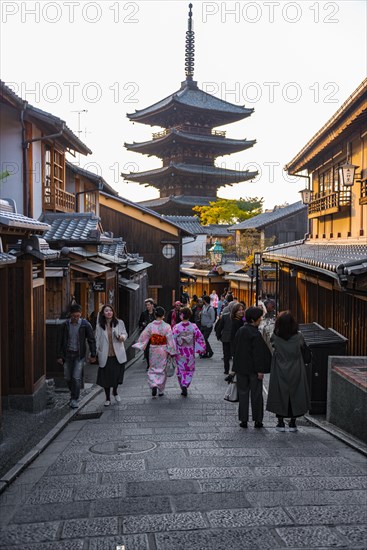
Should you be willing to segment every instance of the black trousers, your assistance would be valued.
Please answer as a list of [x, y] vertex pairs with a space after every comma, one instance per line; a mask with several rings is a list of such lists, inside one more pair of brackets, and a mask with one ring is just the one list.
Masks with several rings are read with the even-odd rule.
[[230, 367], [231, 351], [231, 342], [222, 342], [223, 353], [224, 363], [224, 371], [227, 375], [229, 372]]
[[251, 398], [252, 420], [255, 422], [262, 422], [264, 413], [263, 390], [263, 381], [258, 379], [256, 373], [246, 375], [237, 373], [236, 375], [239, 400], [239, 420], [242, 422], [247, 422], [249, 414], [249, 402]]
[[213, 327], [202, 326], [201, 329], [201, 331], [204, 337], [206, 345], [206, 354], [210, 354], [210, 356], [213, 352], [208, 339], [213, 329]]

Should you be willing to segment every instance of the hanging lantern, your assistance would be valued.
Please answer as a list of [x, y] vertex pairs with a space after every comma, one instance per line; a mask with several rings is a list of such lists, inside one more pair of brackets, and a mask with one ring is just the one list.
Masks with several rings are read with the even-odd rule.
[[312, 192], [310, 189], [306, 188], [298, 192], [301, 194], [301, 199], [303, 204], [307, 205], [311, 203], [312, 199]]
[[355, 172], [357, 166], [352, 164], [348, 162], [345, 163], [339, 167], [339, 171], [340, 181], [342, 185], [349, 187], [353, 186], [354, 182]]
[[210, 257], [213, 264], [219, 264], [221, 263], [224, 252], [224, 248], [223, 247], [217, 239], [214, 244], [209, 250]]

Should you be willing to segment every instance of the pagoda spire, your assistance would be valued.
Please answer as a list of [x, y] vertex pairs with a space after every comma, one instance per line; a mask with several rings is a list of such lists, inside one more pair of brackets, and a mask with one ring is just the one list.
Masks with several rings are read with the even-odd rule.
[[186, 31], [185, 50], [185, 67], [186, 81], [192, 81], [194, 73], [194, 66], [195, 34], [193, 28], [192, 9], [193, 5], [190, 2], [189, 7], [188, 30]]

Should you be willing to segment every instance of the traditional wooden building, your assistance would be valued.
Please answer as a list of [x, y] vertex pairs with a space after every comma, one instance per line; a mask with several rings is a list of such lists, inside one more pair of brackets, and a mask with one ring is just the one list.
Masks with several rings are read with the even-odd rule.
[[310, 323], [315, 321], [324, 327], [330, 327], [348, 339], [348, 355], [365, 356], [367, 352], [367, 78], [343, 104], [340, 108], [285, 167], [289, 174], [304, 176], [308, 184], [303, 193], [308, 204], [309, 234], [308, 238], [268, 248], [264, 254], [264, 258], [278, 263], [280, 271], [280, 309], [292, 309], [300, 323]]
[[32, 411], [38, 410], [46, 404], [46, 390], [45, 381], [46, 377], [45, 288], [45, 269], [46, 259], [56, 257], [57, 253], [51, 251], [43, 236], [50, 227], [46, 224], [18, 213], [14, 201], [0, 198], [0, 240], [1, 244], [0, 295], [0, 366], [2, 403], [3, 407], [19, 408]]
[[186, 38], [185, 67], [186, 78], [182, 83], [180, 89], [155, 104], [127, 115], [130, 121], [165, 128], [161, 131], [154, 133], [151, 140], [140, 143], [125, 143], [125, 147], [130, 151], [159, 157], [162, 161], [162, 167], [151, 170], [126, 174], [122, 174], [127, 180], [153, 186], [159, 190], [160, 198], [140, 203], [159, 213], [175, 215], [192, 215], [192, 207], [198, 205], [207, 205], [217, 197], [217, 190], [220, 186], [252, 180], [258, 173], [245, 170], [233, 170], [214, 165], [216, 157], [242, 151], [253, 146], [256, 140], [226, 138], [226, 131], [213, 130], [214, 128], [244, 119], [252, 114], [253, 110], [224, 101], [201, 90], [194, 79], [194, 34], [192, 20], [191, 3]]
[[[184, 237], [195, 237], [190, 232], [167, 220], [150, 209], [141, 206], [121, 197], [117, 197], [101, 192], [99, 197], [100, 209], [100, 215], [104, 229], [117, 235], [123, 234], [130, 253], [142, 255], [149, 266], [149, 282], [146, 288], [147, 295], [141, 295], [141, 312], [144, 308], [144, 298], [149, 297], [169, 311], [175, 301], [180, 298], [181, 275], [180, 268], [182, 261], [182, 241]], [[135, 274], [139, 273], [139, 268], [130, 268]]]

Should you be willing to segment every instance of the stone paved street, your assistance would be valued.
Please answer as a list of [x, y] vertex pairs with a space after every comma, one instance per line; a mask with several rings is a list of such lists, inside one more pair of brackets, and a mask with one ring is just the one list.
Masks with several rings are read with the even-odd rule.
[[127, 372], [121, 392], [122, 402], [107, 408], [103, 407], [103, 396], [99, 395], [83, 409], [83, 413], [103, 412], [99, 418], [72, 421], [47, 448], [0, 497], [0, 549], [19, 550], [203, 550], [367, 548], [366, 488], [367, 484], [365, 457], [323, 431], [301, 420], [298, 433], [276, 433], [274, 415], [265, 415], [265, 429], [254, 429], [252, 421], [246, 431], [238, 426], [237, 405], [223, 401], [225, 387], [220, 345], [212, 338], [215, 354], [212, 359], [198, 359], [196, 373], [187, 398], [181, 397], [176, 378], [169, 379], [164, 396], [152, 399], [147, 383], [144, 362], [135, 363]]

